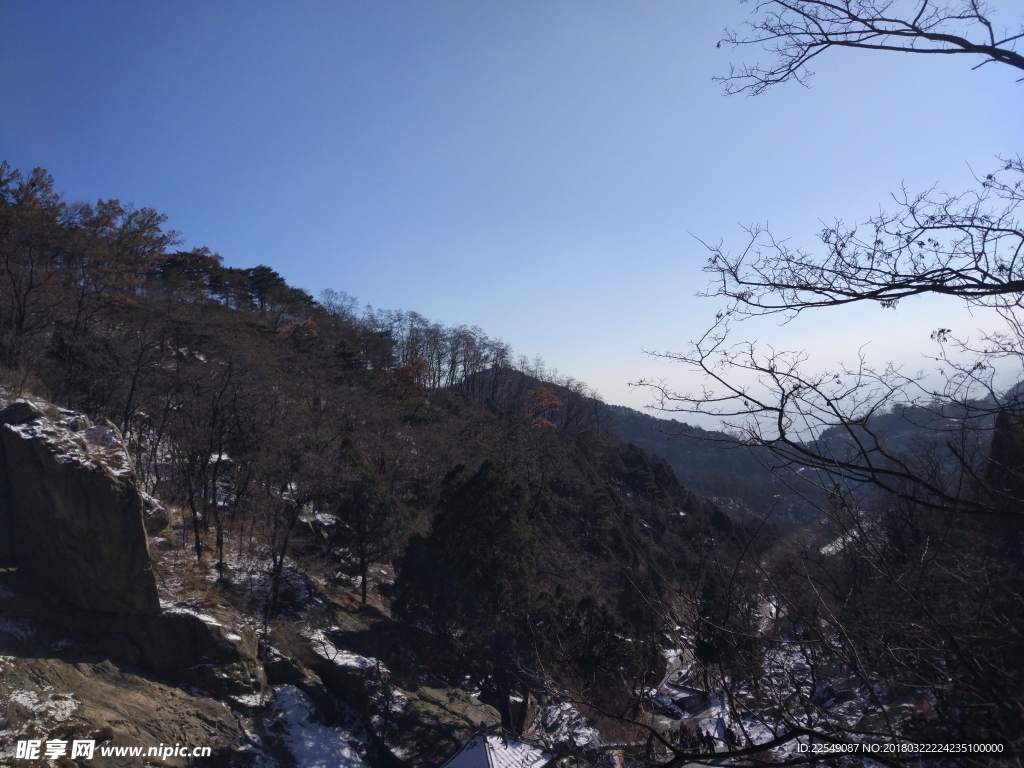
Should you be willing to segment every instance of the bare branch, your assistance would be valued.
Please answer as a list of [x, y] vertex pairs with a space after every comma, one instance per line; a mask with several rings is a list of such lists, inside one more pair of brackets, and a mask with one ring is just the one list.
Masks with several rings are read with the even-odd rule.
[[817, 56], [833, 48], [839, 48], [941, 55], [967, 54], [982, 58], [981, 64], [996, 62], [1024, 71], [1024, 58], [1015, 48], [1024, 36], [1024, 23], [997, 33], [988, 5], [978, 0], [960, 0], [938, 3], [927, 0], [764, 0], [756, 4], [755, 17], [742, 31], [727, 30], [722, 41], [732, 47], [761, 46], [774, 56], [773, 63], [733, 66], [727, 74], [716, 78], [729, 94], [745, 93], [757, 95], [774, 85], [791, 80], [804, 85], [812, 73], [808, 66]]
[[735, 256], [720, 245], [705, 245], [712, 254], [704, 270], [712, 275], [712, 284], [703, 295], [728, 298], [727, 315], [739, 316], [778, 313], [794, 315], [806, 309], [868, 301], [891, 307], [904, 298], [930, 293], [958, 297], [972, 304], [999, 307], [1017, 307], [1024, 292], [1024, 227], [1017, 216], [1024, 197], [1024, 161], [1019, 157], [1005, 162], [1000, 170], [979, 180], [978, 191], [956, 196], [937, 194], [932, 190], [912, 196], [904, 189], [892, 197], [897, 207], [894, 213], [881, 212], [857, 227], [838, 221], [824, 227], [818, 236], [823, 247], [821, 256], [792, 247], [761, 227], [749, 227], [747, 245]]

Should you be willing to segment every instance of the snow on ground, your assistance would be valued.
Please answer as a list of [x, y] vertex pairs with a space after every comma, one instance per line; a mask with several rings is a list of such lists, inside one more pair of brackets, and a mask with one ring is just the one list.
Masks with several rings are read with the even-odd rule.
[[[116, 477], [123, 477], [133, 474], [132, 463], [116, 431], [107, 426], [99, 425], [80, 431], [79, 425], [86, 422], [84, 416], [70, 411], [61, 411], [59, 420], [45, 415], [39, 419], [20, 425], [6, 425], [7, 429], [24, 439], [41, 438], [53, 452], [56, 461], [64, 464], [75, 463], [87, 467], [100, 469]], [[25, 399], [38, 412], [46, 414], [49, 408], [47, 404]]]
[[869, 541], [874, 540], [878, 540], [880, 537], [877, 524], [869, 522], [858, 523], [858, 527], [847, 531], [829, 543], [820, 548], [820, 554], [830, 556], [838, 554], [848, 547], [860, 541], [862, 537], [867, 536]]
[[394, 689], [390, 693], [387, 710], [389, 714], [396, 715], [401, 715], [407, 709], [410, 700], [408, 696], [398, 689]]
[[233, 701], [237, 702], [242, 705], [251, 708], [256, 708], [261, 707], [269, 701], [270, 695], [264, 691], [259, 693], [238, 694], [231, 697]]
[[203, 613], [185, 605], [178, 605], [162, 599], [160, 602], [161, 609], [163, 613], [189, 614], [198, 618], [206, 624], [219, 627], [224, 625], [219, 621], [208, 614]]
[[15, 690], [0, 699], [0, 708], [7, 714], [3, 724], [7, 727], [0, 731], [0, 760], [6, 765], [8, 760], [15, 758], [16, 743], [19, 738], [26, 738], [26, 733], [35, 734], [30, 738], [40, 738], [39, 734], [48, 735], [55, 727], [71, 718], [78, 706], [73, 693], [48, 693], [42, 700], [38, 692], [31, 690]]
[[541, 740], [549, 745], [570, 745], [578, 747], [588, 746], [597, 747], [599, 735], [597, 730], [589, 726], [585, 719], [571, 703], [563, 701], [546, 706], [540, 710], [533, 724], [525, 735]]
[[352, 726], [332, 727], [316, 722], [316, 709], [312, 701], [299, 689], [289, 684], [279, 688], [270, 706], [271, 717], [267, 722], [267, 730], [281, 737], [284, 744], [295, 759], [296, 768], [366, 768], [361, 754], [365, 748], [365, 737], [353, 718]]
[[40, 701], [38, 693], [28, 690], [16, 690], [9, 695], [8, 700], [10, 704], [18, 706], [35, 714], [37, 718], [51, 720], [59, 723], [69, 719], [78, 706], [78, 702], [74, 700], [74, 694], [49, 694], [45, 700]]
[[[790, 691], [799, 686], [815, 702], [820, 714], [849, 729], [863, 727], [863, 718], [878, 709], [872, 697], [883, 699], [891, 696], [885, 686], [877, 682], [870, 688], [861, 681], [832, 680], [830, 685], [814, 680], [805, 645], [782, 642], [765, 655], [763, 685], [781, 692]], [[787, 732], [788, 728], [778, 719], [764, 712], [756, 713], [742, 711], [743, 701], [748, 700], [747, 691], [736, 691], [740, 713], [731, 708], [724, 691], [705, 692], [686, 668], [682, 668], [659, 688], [657, 698], [666, 697], [677, 703], [685, 710], [682, 719], [693, 729], [711, 733], [721, 751], [726, 745], [725, 730], [730, 728], [745, 745], [763, 744]], [[798, 740], [770, 750], [775, 759], [797, 758]], [[678, 728], [678, 719], [662, 716], [656, 719], [662, 727]]]
[[317, 522], [326, 527], [331, 527], [338, 524], [338, 518], [334, 515], [322, 512], [314, 512], [313, 517]]
[[104, 425], [96, 425], [84, 430], [83, 434], [85, 441], [92, 445], [107, 448], [116, 447], [120, 446], [120, 439], [116, 433], [111, 427]]
[[377, 659], [360, 655], [349, 651], [337, 648], [330, 640], [327, 635], [330, 630], [317, 630], [306, 633], [311, 642], [313, 650], [322, 657], [338, 665], [360, 669], [379, 669], [382, 674], [388, 673], [386, 666]]
[[233, 573], [261, 579], [266, 578], [266, 574], [270, 569], [271, 564], [269, 551], [259, 551], [255, 552], [247, 551], [230, 551], [225, 554], [224, 560], [225, 564]]
[[820, 554], [827, 556], [835, 555], [841, 552], [850, 544], [856, 541], [859, 537], [858, 532], [854, 531], [841, 536], [820, 548]]

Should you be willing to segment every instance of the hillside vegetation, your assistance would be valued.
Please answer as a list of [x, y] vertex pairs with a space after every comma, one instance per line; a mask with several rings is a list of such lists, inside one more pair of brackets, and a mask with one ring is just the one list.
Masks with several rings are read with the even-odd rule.
[[[870, 493], [872, 483], [828, 484], [831, 465], [802, 467], [798, 457], [823, 446], [834, 463], [868, 430], [873, 473], [911, 466], [938, 488], [950, 473], [942, 453], [959, 424], [967, 479], [956, 497], [970, 503], [983, 479], [1019, 499], [1020, 416], [1008, 411], [975, 429], [951, 412], [918, 424], [925, 411], [887, 412], [787, 452], [606, 406], [582, 381], [552, 375], [476, 328], [440, 326], [412, 312], [362, 309], [343, 291], [325, 291], [317, 300], [266, 266], [230, 267], [205, 247], [183, 251], [158, 212], [105, 199], [90, 205], [62, 200], [45, 170], [23, 175], [4, 164], [0, 168], [0, 383], [5, 402], [27, 393], [61, 406], [25, 433], [61, 432], [73, 444], [94, 421], [117, 454], [122, 441], [144, 500], [161, 605], [196, 617], [223, 648], [264, 669], [233, 684], [231, 706], [247, 710], [269, 746], [321, 728], [328, 744], [348, 711], [365, 737], [352, 765], [428, 765], [443, 758], [481, 722], [535, 735], [576, 758], [602, 762], [610, 743], [627, 743], [637, 760], [675, 767], [714, 747], [717, 759], [800, 760], [807, 744], [973, 741], [1009, 749], [1021, 744], [1022, 556], [1019, 505], [971, 515], [908, 492]], [[274, 689], [271, 699], [236, 698], [241, 684], [262, 687], [262, 674]], [[259, 660], [229, 645], [257, 636]], [[685, 723], [714, 735], [699, 741], [678, 736]], [[662, 440], [666, 425], [701, 439]], [[14, 405], [42, 420], [48, 405]], [[283, 748], [275, 754], [287, 765], [302, 761]], [[916, 754], [899, 753], [890, 763], [916, 762]], [[220, 695], [197, 686], [190, 697]]]
[[[638, 693], [661, 680], [667, 620], [663, 607], [715, 577], [744, 534], [725, 515], [681, 486], [667, 463], [608, 434], [605, 407], [585, 385], [569, 378], [546, 382], [542, 366], [514, 358], [507, 346], [471, 327], [441, 327], [412, 312], [362, 310], [344, 293], [328, 291], [318, 301], [267, 267], [229, 268], [209, 249], [175, 250], [179, 240], [156, 211], [105, 199], [91, 205], [63, 201], [44, 170], [23, 176], [4, 163], [0, 177], [0, 360], [10, 396], [27, 391], [116, 426], [130, 448], [140, 485], [170, 508], [170, 530], [160, 545], [174, 548], [179, 569], [186, 555], [269, 633], [290, 621], [288, 593], [296, 578], [317, 577], [399, 622], [414, 638], [385, 661], [408, 675], [426, 675], [475, 690], [506, 713], [510, 695], [555, 687], [613, 716], [637, 715]], [[242, 580], [249, 584], [243, 602], [237, 598]]]

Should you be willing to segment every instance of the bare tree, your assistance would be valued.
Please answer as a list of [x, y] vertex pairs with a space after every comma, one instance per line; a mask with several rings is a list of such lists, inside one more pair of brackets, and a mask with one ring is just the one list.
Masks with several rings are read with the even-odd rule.
[[945, 2], [930, 0], [765, 0], [756, 4], [755, 17], [742, 31], [728, 30], [722, 42], [735, 47], [750, 46], [767, 49], [775, 58], [770, 63], [733, 66], [727, 75], [718, 78], [729, 94], [742, 93], [759, 94], [774, 85], [791, 80], [804, 84], [812, 73], [809, 66], [818, 56], [834, 48], [841, 48], [921, 54], [969, 55], [981, 60], [977, 66], [996, 61], [1024, 71], [1024, 56], [1016, 52], [1016, 45], [1024, 36], [1024, 24], [1005, 30], [997, 26], [988, 4], [980, 0], [957, 0]]
[[[837, 220], [820, 231], [818, 253], [796, 248], [759, 226], [747, 229], [747, 243], [737, 254], [709, 243], [711, 287], [703, 294], [727, 300], [715, 326], [685, 353], [664, 355], [693, 366], [707, 377], [704, 390], [686, 394], [652, 382], [662, 406], [716, 415], [751, 442], [771, 449], [779, 467], [814, 467], [823, 486], [867, 484], [927, 506], [964, 512], [1021, 515], [1021, 505], [1006, 504], [1006, 487], [993, 487], [978, 451], [1000, 412], [1020, 410], [1017, 395], [1005, 392], [1007, 378], [1024, 376], [1024, 333], [1020, 313], [1024, 284], [1024, 229], [1018, 216], [1024, 195], [1024, 160], [1011, 156], [994, 172], [978, 179], [976, 190], [957, 195], [902, 190], [893, 196], [893, 207], [856, 226]], [[1012, 49], [1024, 32], [997, 35], [989, 8], [978, 2], [944, 3], [853, 0], [812, 2], [763, 2], [757, 5], [749, 36], [730, 31], [726, 40], [735, 45], [762, 44], [776, 57], [774, 64], [750, 66], [722, 78], [729, 91], [759, 92], [791, 78], [803, 82], [809, 59], [833, 47], [940, 53], [972, 52], [1019, 69], [1024, 62]], [[937, 384], [890, 367], [872, 368], [862, 359], [830, 371], [810, 373], [805, 353], [757, 349], [753, 344], [729, 340], [735, 321], [758, 315], [781, 314], [790, 318], [807, 310], [869, 301], [892, 309], [899, 301], [926, 294], [942, 295], [997, 312], [1002, 324], [973, 344], [940, 327], [934, 333], [942, 376]], [[880, 417], [893, 409], [917, 406], [918, 427], [932, 430], [947, 456], [935, 468], [916, 467], [915, 456], [886, 438]], [[982, 42], [966, 42], [978, 29], [986, 32]]]
[[720, 244], [709, 246], [712, 255], [707, 270], [714, 280], [710, 295], [727, 298], [731, 315], [782, 313], [793, 315], [807, 309], [871, 301], [890, 308], [902, 299], [929, 293], [957, 297], [974, 305], [992, 307], [1011, 312], [1018, 307], [1024, 287], [1024, 229], [1017, 215], [1024, 200], [1024, 161], [1020, 157], [1006, 160], [1000, 169], [979, 180], [979, 190], [955, 196], [936, 194], [933, 190], [912, 196], [904, 189], [894, 197], [895, 213], [883, 212], [857, 227], [838, 221], [820, 231], [821, 255], [790, 247], [761, 228], [750, 228], [747, 246], [737, 256], [725, 252]]
[[[1014, 658], [1024, 653], [1024, 583], [1021, 566], [1024, 555], [1024, 448], [1019, 387], [1005, 387], [1024, 378], [1024, 231], [1019, 214], [1024, 191], [1024, 162], [1011, 156], [969, 192], [957, 195], [902, 190], [892, 198], [894, 207], [854, 227], [838, 220], [821, 231], [816, 252], [798, 249], [763, 228], [749, 228], [746, 244], [737, 254], [711, 243], [707, 295], [726, 300], [714, 326], [684, 352], [663, 354], [703, 374], [703, 385], [691, 393], [646, 380], [663, 409], [714, 415], [767, 458], [773, 471], [821, 510], [819, 525], [746, 552], [736, 563], [722, 562], [713, 601], [682, 590], [665, 611], [685, 631], [682, 639], [713, 638], [694, 658], [694, 668], [721, 690], [740, 733], [728, 753], [761, 762], [834, 761], [834, 755], [801, 757], [785, 745], [798, 741], [833, 745], [910, 744], [916, 739], [999, 744], [1010, 752], [1024, 745], [1024, 682]], [[805, 84], [814, 58], [833, 48], [940, 54], [973, 54], [981, 64], [994, 62], [1024, 70], [1024, 58], [1015, 51], [1024, 26], [1001, 32], [985, 3], [884, 0], [774, 0], [757, 3], [745, 32], [728, 32], [723, 43], [762, 47], [773, 57], [768, 63], [739, 66], [720, 79], [728, 93], [758, 94], [789, 79]], [[938, 380], [907, 374], [894, 365], [872, 366], [862, 357], [831, 370], [813, 370], [806, 352], [766, 348], [731, 337], [748, 317], [777, 314], [789, 319], [808, 310], [872, 301], [884, 307], [929, 293], [994, 311], [1001, 322], [976, 342], [955, 338], [947, 327], [936, 329]], [[896, 751], [875, 758], [891, 766], [916, 762], [920, 756]], [[961, 758], [965, 764], [993, 764], [1000, 758], [978, 755]], [[671, 748], [667, 765], [681, 764], [680, 750]]]

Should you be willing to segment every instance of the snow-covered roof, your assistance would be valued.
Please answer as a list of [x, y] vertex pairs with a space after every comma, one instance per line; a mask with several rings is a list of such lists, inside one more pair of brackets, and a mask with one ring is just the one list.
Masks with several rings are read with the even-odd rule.
[[514, 738], [492, 733], [477, 734], [454, 755], [443, 764], [442, 768], [539, 768], [555, 757], [540, 747]]

